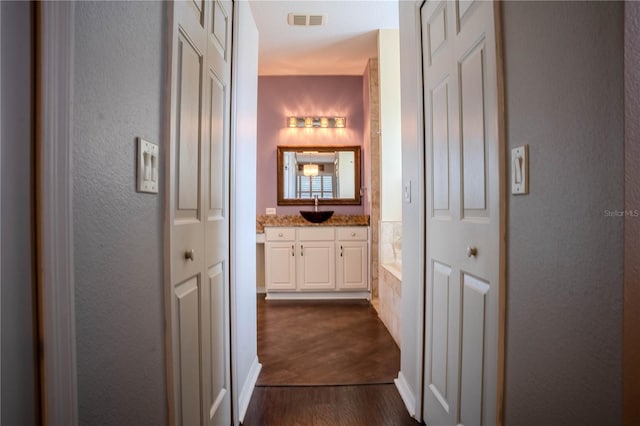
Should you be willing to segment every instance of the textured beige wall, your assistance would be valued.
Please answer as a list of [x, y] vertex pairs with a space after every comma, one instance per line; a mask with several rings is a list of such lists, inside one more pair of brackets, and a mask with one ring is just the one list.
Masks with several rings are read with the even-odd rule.
[[135, 140], [138, 135], [159, 145], [161, 161], [164, 165], [164, 97], [166, 57], [166, 4], [161, 2], [76, 2], [75, 7], [75, 46], [73, 114], [73, 193], [76, 326], [79, 425], [165, 425], [168, 421], [166, 385], [163, 267], [164, 169], [160, 168], [160, 194], [142, 194], [135, 191]]
[[508, 195], [507, 285], [506, 318], [505, 424], [522, 426], [555, 425], [617, 425], [621, 419], [621, 390], [623, 218], [606, 213], [624, 210], [623, 191], [623, 5], [618, 2], [530, 2], [503, 2], [507, 164], [511, 148], [527, 143], [530, 155], [530, 194], [523, 196]]

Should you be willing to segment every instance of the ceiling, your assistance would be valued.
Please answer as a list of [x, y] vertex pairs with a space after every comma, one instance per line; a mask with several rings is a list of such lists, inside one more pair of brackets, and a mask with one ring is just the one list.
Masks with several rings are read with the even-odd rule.
[[[307, 0], [303, 1], [281, 0], [249, 0], [259, 33], [259, 75], [362, 75], [369, 57], [377, 57], [377, 29], [398, 29], [398, 0], [359, 0], [335, 1]], [[298, 14], [327, 14], [326, 24], [321, 26], [292, 26], [287, 23], [287, 15], [292, 12]]]

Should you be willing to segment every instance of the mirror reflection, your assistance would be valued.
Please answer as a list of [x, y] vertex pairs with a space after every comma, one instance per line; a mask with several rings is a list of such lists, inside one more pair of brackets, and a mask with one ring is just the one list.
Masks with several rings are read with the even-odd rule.
[[331, 147], [291, 146], [278, 146], [278, 205], [307, 204], [313, 204], [315, 196], [324, 204], [360, 204], [360, 146]]

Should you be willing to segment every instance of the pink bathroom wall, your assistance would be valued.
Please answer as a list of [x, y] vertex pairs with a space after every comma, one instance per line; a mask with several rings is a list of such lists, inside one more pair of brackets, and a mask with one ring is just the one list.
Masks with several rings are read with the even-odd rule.
[[[363, 145], [363, 76], [260, 76], [258, 82], [257, 144], [257, 214], [264, 214], [267, 207], [277, 207], [277, 214], [297, 214], [304, 206], [277, 206], [277, 157], [276, 153], [278, 145], [323, 146]], [[346, 116], [346, 129], [295, 128], [286, 128], [286, 116]], [[320, 208], [334, 210], [336, 214], [363, 214], [363, 204], [344, 206], [335, 205]]]

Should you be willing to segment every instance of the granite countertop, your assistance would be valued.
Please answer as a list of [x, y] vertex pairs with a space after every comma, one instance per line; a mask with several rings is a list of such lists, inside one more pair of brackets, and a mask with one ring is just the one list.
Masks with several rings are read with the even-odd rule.
[[283, 227], [316, 226], [369, 226], [369, 215], [345, 215], [335, 214], [329, 219], [322, 223], [313, 223], [308, 221], [299, 215], [258, 215], [256, 219], [256, 233], [264, 233], [264, 226]]

